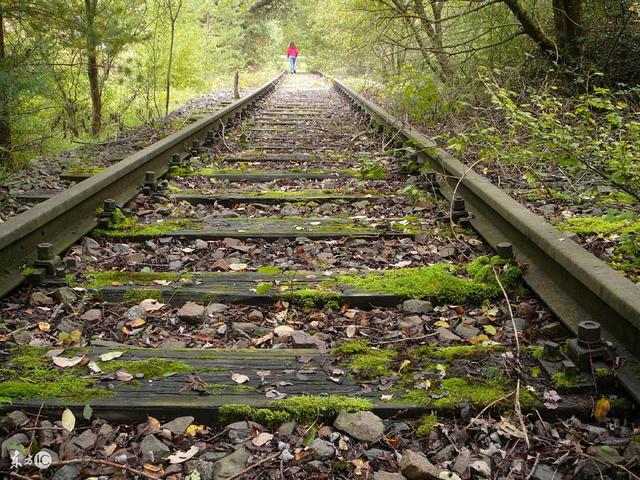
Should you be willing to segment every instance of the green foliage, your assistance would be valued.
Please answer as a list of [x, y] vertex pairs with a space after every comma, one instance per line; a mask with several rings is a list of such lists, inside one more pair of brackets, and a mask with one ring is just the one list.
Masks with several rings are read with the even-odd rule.
[[139, 303], [146, 299], [154, 299], [158, 301], [162, 301], [162, 292], [158, 290], [138, 289], [134, 289], [125, 291], [123, 298], [123, 302], [128, 303]]
[[372, 409], [373, 405], [370, 401], [364, 399], [333, 395], [327, 396], [296, 396], [280, 400], [272, 401], [272, 409], [257, 408], [246, 405], [234, 404], [225, 405], [220, 407], [220, 419], [226, 421], [237, 418], [246, 418], [273, 428], [280, 424], [291, 420], [295, 420], [301, 423], [308, 424], [324, 419], [330, 420], [342, 411], [353, 412]]
[[281, 297], [298, 306], [307, 311], [317, 308], [325, 307], [334, 309], [339, 308], [339, 303], [341, 299], [341, 295], [336, 292], [317, 289], [304, 288], [300, 289], [288, 290], [282, 293]]
[[416, 435], [419, 437], [425, 437], [429, 436], [434, 429], [438, 419], [436, 414], [430, 414], [422, 417], [419, 424], [416, 429]]
[[634, 212], [611, 212], [604, 216], [596, 217], [576, 217], [568, 219], [557, 225], [560, 229], [576, 233], [584, 236], [611, 239], [614, 243], [614, 250], [612, 255], [607, 256], [605, 260], [614, 268], [623, 272], [634, 281], [640, 276], [640, 244], [638, 240], [640, 236], [640, 222]]
[[515, 286], [521, 275], [520, 269], [513, 265], [505, 263], [502, 259], [481, 257], [467, 266], [467, 270], [472, 278], [468, 279], [459, 277], [453, 274], [458, 273], [457, 267], [447, 264], [437, 264], [425, 267], [400, 269], [370, 273], [366, 275], [342, 275], [338, 277], [338, 281], [362, 290], [393, 294], [407, 298], [426, 299], [441, 303], [459, 303], [480, 302], [501, 294], [492, 271], [492, 265], [500, 269], [499, 273], [502, 284], [507, 289]]
[[[11, 358], [0, 368], [0, 397], [4, 399], [24, 400], [43, 399], [49, 399], [53, 398], [71, 401], [82, 401], [92, 398], [111, 395], [107, 390], [95, 387], [95, 380], [87, 378], [85, 369], [81, 367], [70, 367], [63, 369], [57, 368], [46, 354], [46, 349], [35, 347], [19, 347], [12, 350]], [[66, 354], [71, 356], [75, 353], [67, 350]]]
[[597, 87], [575, 98], [568, 98], [559, 94], [553, 86], [547, 91], [530, 91], [526, 102], [520, 101], [517, 93], [501, 86], [494, 80], [486, 79], [486, 88], [496, 111], [500, 114], [502, 123], [498, 127], [490, 118], [479, 116], [474, 130], [450, 139], [450, 146], [459, 152], [471, 148], [477, 152], [477, 157], [487, 163], [498, 161], [535, 165], [556, 162], [569, 169], [581, 169], [593, 172], [605, 179], [618, 189], [640, 200], [640, 165], [637, 161], [640, 151], [640, 122], [632, 113], [633, 107], [627, 102], [627, 98], [637, 95], [637, 89], [615, 90]]

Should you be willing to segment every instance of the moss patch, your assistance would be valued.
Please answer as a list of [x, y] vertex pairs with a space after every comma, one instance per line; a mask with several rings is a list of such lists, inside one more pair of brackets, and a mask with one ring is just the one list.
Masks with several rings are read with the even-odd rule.
[[331, 355], [339, 359], [346, 368], [347, 366], [357, 378], [364, 380], [389, 376], [394, 373], [390, 368], [397, 356], [397, 351], [390, 349], [381, 350], [370, 347], [368, 341], [364, 340], [358, 340], [345, 342], [331, 351]]
[[290, 420], [294, 420], [306, 424], [314, 422], [320, 419], [331, 419], [342, 411], [353, 412], [372, 409], [373, 405], [370, 401], [364, 399], [333, 395], [328, 396], [296, 396], [271, 402], [273, 409], [260, 409], [244, 405], [231, 404], [220, 407], [220, 419], [226, 421], [236, 418], [246, 418], [273, 427]]
[[130, 303], [139, 303], [146, 299], [154, 299], [161, 302], [163, 296], [161, 291], [157, 290], [133, 289], [135, 290], [128, 290], [124, 293], [123, 298], [123, 302]]
[[[81, 367], [70, 367], [63, 369], [57, 368], [46, 354], [47, 350], [43, 348], [33, 347], [19, 347], [12, 350], [11, 358], [0, 368], [0, 397], [6, 400], [59, 399], [71, 401], [83, 401], [94, 398], [112, 395], [107, 389], [95, 388], [95, 380], [86, 376], [86, 370]], [[74, 356], [74, 351], [67, 351], [66, 355]]]
[[118, 217], [111, 220], [105, 228], [94, 229], [93, 233], [98, 236], [113, 238], [136, 237], [155, 237], [169, 234], [185, 230], [190, 230], [202, 228], [202, 223], [187, 219], [179, 219], [167, 220], [152, 224], [140, 224], [132, 217], [128, 217], [120, 218]]
[[421, 418], [420, 422], [415, 431], [416, 435], [420, 437], [426, 437], [430, 435], [434, 428], [437, 422], [437, 417], [434, 413], [429, 415], [426, 415]]
[[458, 359], [471, 359], [475, 357], [480, 357], [491, 351], [502, 351], [506, 350], [506, 347], [499, 345], [457, 345], [445, 347], [430, 346], [423, 346], [418, 348], [418, 355], [431, 359], [444, 360], [449, 362]]
[[426, 299], [440, 303], [463, 303], [478, 302], [495, 297], [501, 294], [491, 268], [495, 267], [500, 270], [500, 279], [504, 287], [508, 289], [516, 285], [521, 276], [522, 272], [518, 267], [496, 257], [492, 258], [481, 257], [466, 267], [471, 278], [464, 278], [454, 275], [460, 271], [457, 267], [442, 263], [425, 267], [401, 269], [377, 272], [364, 275], [342, 275], [338, 277], [339, 282], [352, 286], [361, 290], [392, 294], [407, 298]]
[[[98, 271], [94, 272], [87, 272], [87, 276], [92, 277], [85, 286], [88, 288], [97, 288], [116, 285], [153, 285], [155, 281], [160, 280], [171, 281], [175, 281], [188, 278], [188, 275], [168, 272], [155, 272], [151, 273], [141, 272]], [[151, 290], [141, 290], [147, 292], [151, 292]], [[145, 298], [155, 298], [154, 296]]]
[[262, 266], [257, 269], [258, 272], [263, 274], [274, 275], [281, 274], [282, 272], [283, 271], [279, 268], [274, 266]]
[[572, 375], [565, 372], [559, 372], [551, 376], [556, 388], [562, 390], [568, 390], [578, 388], [582, 386], [584, 382], [582, 378], [578, 375]]
[[335, 292], [316, 289], [303, 288], [284, 292], [279, 296], [291, 303], [300, 307], [304, 310], [311, 310], [315, 308], [320, 308], [324, 307], [331, 308], [339, 308], [339, 303], [341, 299], [341, 295]]

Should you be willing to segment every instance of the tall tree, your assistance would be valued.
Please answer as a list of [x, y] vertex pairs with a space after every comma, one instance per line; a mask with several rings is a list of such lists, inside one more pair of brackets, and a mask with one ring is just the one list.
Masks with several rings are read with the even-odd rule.
[[168, 62], [166, 78], [166, 82], [165, 115], [167, 115], [169, 111], [171, 80], [175, 35], [176, 22], [180, 13], [182, 6], [182, 0], [165, 0], [163, 4], [169, 18], [170, 26], [170, 42], [168, 56]]
[[[12, 146], [11, 135], [9, 98], [7, 94], [8, 88], [6, 76], [0, 80], [0, 107], [0, 165], [11, 166], [11, 152]], [[7, 64], [5, 41], [4, 12], [0, 5], [0, 72], [7, 72]]]

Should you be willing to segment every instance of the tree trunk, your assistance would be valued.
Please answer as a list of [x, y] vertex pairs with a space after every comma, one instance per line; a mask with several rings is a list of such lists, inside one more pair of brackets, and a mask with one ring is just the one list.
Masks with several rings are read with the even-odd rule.
[[[9, 100], [5, 87], [0, 87], [0, 165], [8, 167], [12, 166], [11, 150], [12, 144], [11, 137]], [[4, 37], [4, 21], [2, 8], [0, 10], [0, 68], [7, 68], [6, 61], [6, 55]]]
[[531, 38], [545, 54], [555, 60], [562, 61], [561, 53], [559, 52], [554, 43], [546, 34], [532, 17], [528, 13], [522, 5], [519, 0], [502, 0], [512, 12], [522, 27], [525, 34]]
[[555, 34], [560, 52], [565, 58], [567, 62], [573, 62], [578, 59], [581, 53], [580, 42], [580, 38], [582, 34], [581, 17], [581, 0], [553, 0], [553, 5]]
[[166, 87], [165, 110], [165, 115], [168, 115], [169, 110], [170, 96], [171, 75], [173, 54], [174, 43], [175, 31], [175, 21], [172, 17], [171, 23], [170, 36], [170, 40], [169, 55], [167, 72], [166, 81]]
[[233, 91], [234, 99], [236, 99], [236, 100], [240, 98], [239, 87], [239, 72], [237, 69], [234, 74], [233, 85]]
[[431, 0], [431, 6], [434, 17], [433, 25], [427, 16], [423, 0], [414, 0], [414, 4], [423, 29], [429, 38], [431, 42], [434, 55], [440, 68], [440, 77], [445, 82], [450, 75], [449, 59], [444, 49], [441, 21], [441, 5], [437, 2]]
[[102, 125], [102, 94], [99, 81], [99, 71], [97, 59], [97, 38], [95, 28], [95, 19], [97, 12], [97, 8], [98, 0], [85, 0], [85, 7], [87, 19], [86, 43], [87, 69], [92, 107], [92, 112], [91, 131], [93, 136], [97, 136], [100, 133]]

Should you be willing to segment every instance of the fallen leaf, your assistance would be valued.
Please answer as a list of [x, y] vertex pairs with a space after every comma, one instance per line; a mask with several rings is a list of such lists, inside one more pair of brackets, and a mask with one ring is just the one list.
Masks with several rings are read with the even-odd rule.
[[83, 354], [82, 356], [78, 356], [70, 358], [60, 357], [53, 357], [52, 360], [55, 365], [63, 368], [72, 367], [78, 365], [85, 357]]
[[441, 320], [434, 322], [434, 325], [440, 327], [445, 328], [449, 328], [450, 326], [450, 325], [447, 321]]
[[611, 407], [609, 399], [602, 398], [597, 401], [594, 411], [594, 415], [596, 419], [600, 422], [606, 421], [608, 412], [609, 412]]
[[346, 336], [349, 338], [353, 338], [356, 332], [356, 326], [354, 325], [348, 325], [346, 329]]
[[350, 319], [352, 319], [356, 316], [359, 311], [355, 309], [349, 309], [344, 312], [344, 316]]
[[145, 464], [144, 465], [144, 469], [153, 473], [157, 474], [164, 475], [164, 470], [162, 466], [161, 465]]
[[468, 342], [472, 344], [473, 345], [475, 345], [479, 343], [484, 342], [489, 340], [488, 336], [484, 334], [480, 334], [480, 335], [475, 336], [468, 339]]
[[121, 369], [116, 372], [116, 378], [121, 381], [127, 382], [133, 379], [133, 375], [132, 375], [124, 370]]
[[271, 441], [273, 438], [273, 434], [267, 432], [263, 432], [259, 434], [252, 440], [252, 444], [257, 447], [260, 447]]
[[231, 380], [238, 384], [242, 384], [247, 382], [249, 381], [249, 377], [245, 375], [238, 373], [232, 373], [231, 378]]
[[127, 322], [127, 325], [132, 328], [136, 328], [141, 326], [145, 324], [146, 322], [144, 319], [140, 318], [132, 320], [129, 322]]
[[174, 454], [169, 456], [168, 459], [171, 464], [178, 464], [183, 463], [191, 458], [197, 454], [200, 449], [196, 446], [191, 446], [189, 450], [185, 452], [179, 451]]
[[145, 309], [145, 311], [149, 312], [153, 312], [157, 311], [161, 309], [166, 305], [162, 303], [155, 299], [146, 299], [141, 302], [140, 302], [139, 306]]
[[489, 335], [496, 335], [497, 331], [495, 326], [491, 325], [484, 325], [483, 330]]
[[65, 350], [66, 349], [55, 349], [48, 351], [46, 354], [46, 356], [51, 357], [56, 357], [62, 354]]
[[70, 409], [66, 408], [63, 412], [62, 416], [61, 421], [62, 426], [68, 431], [70, 432], [74, 430], [76, 419], [73, 413]]
[[85, 418], [88, 422], [91, 418], [93, 413], [93, 411], [92, 407], [88, 404], [86, 404], [83, 410], [83, 418]]
[[93, 373], [102, 373], [102, 371], [98, 364], [92, 361], [90, 362], [89, 362], [87, 366]]
[[204, 432], [205, 428], [204, 426], [195, 424], [191, 424], [187, 428], [185, 433], [190, 436], [194, 437], [195, 436], [200, 432]]
[[399, 368], [398, 373], [400, 373], [404, 368], [408, 367], [411, 363], [411, 361], [409, 360], [404, 360], [401, 364]]
[[105, 456], [108, 457], [109, 457], [113, 454], [117, 447], [117, 445], [116, 443], [112, 443], [110, 444], [105, 446], [102, 451]]
[[42, 321], [44, 322], [39, 322], [38, 327], [40, 331], [45, 332], [49, 332], [51, 327], [49, 323]]
[[230, 270], [235, 271], [242, 271], [246, 269], [248, 265], [243, 263], [235, 263], [229, 265]]
[[163, 286], [166, 286], [170, 284], [170, 280], [160, 279], [158, 280], [153, 280], [153, 283]]
[[100, 355], [99, 357], [101, 361], [105, 362], [113, 360], [120, 357], [124, 354], [124, 352], [116, 351], [112, 351], [114, 352], [110, 352]]

